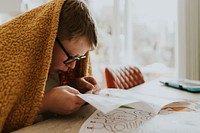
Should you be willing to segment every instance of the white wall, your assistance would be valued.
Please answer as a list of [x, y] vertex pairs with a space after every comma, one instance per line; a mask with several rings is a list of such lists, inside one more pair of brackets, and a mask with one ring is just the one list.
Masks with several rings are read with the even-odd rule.
[[21, 13], [20, 11], [20, 7], [21, 3], [22, 0], [0, 0], [0, 25], [8, 21]]
[[0, 0], [0, 13], [16, 14], [20, 13], [20, 8], [21, 0]]
[[[19, 15], [22, 14], [22, 13], [34, 8], [41, 5], [46, 3], [50, 1], [50, 0], [0, 0], [0, 24], [2, 24]], [[22, 2], [23, 1], [23, 4], [21, 4]]]

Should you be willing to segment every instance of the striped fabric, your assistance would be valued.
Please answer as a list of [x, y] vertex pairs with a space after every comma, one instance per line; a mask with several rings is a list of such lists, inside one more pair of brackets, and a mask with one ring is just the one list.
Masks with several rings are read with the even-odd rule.
[[115, 88], [124, 89], [128, 89], [143, 83], [145, 82], [144, 79], [144, 78], [141, 72], [137, 67], [133, 66], [121, 66], [119, 67], [106, 67], [105, 70], [105, 77], [107, 88]]

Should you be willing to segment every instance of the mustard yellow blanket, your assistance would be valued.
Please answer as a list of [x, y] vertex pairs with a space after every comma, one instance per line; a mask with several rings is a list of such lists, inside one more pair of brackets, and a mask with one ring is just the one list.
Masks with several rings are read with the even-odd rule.
[[[8, 132], [13, 131], [26, 126], [31, 125], [38, 113], [43, 95], [45, 85], [51, 61], [53, 47], [57, 32], [59, 21], [59, 16], [64, 0], [55, 0], [38, 8], [32, 10], [0, 26], [0, 132]], [[82, 76], [87, 75], [88, 71], [87, 66], [89, 59], [87, 56], [87, 59], [79, 63], [76, 68], [74, 72], [71, 73], [70, 77], [77, 76]]]

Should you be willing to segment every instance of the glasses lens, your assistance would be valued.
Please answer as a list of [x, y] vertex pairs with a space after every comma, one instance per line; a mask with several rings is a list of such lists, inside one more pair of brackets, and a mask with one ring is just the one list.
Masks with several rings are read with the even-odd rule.
[[65, 60], [67, 61], [64, 61], [64, 64], [68, 64], [73, 62], [79, 60], [85, 59], [87, 57], [85, 55], [81, 55], [83, 56], [75, 57]]

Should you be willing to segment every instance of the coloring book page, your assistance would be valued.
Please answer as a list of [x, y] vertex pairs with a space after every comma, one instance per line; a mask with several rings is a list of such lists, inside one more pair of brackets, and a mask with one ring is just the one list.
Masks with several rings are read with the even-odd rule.
[[106, 114], [105, 114], [100, 111], [96, 111], [85, 121], [80, 130], [79, 133], [127, 133], [137, 131], [138, 127], [139, 127], [152, 118], [155, 114], [148, 112], [140, 110], [133, 109], [127, 108], [118, 108], [114, 110]]
[[127, 90], [117, 89], [112, 89], [108, 88], [110, 89], [102, 89], [98, 95], [92, 94], [80, 94], [76, 96], [78, 96], [93, 106], [97, 109], [106, 114], [107, 113], [119, 107], [124, 105], [130, 107], [136, 108], [137, 109], [142, 110], [153, 113], [157, 114], [164, 106], [170, 103], [178, 101], [176, 99], [166, 98], [144, 94]]
[[[166, 133], [170, 133], [168, 132], [175, 133], [188, 133], [190, 132], [195, 133], [199, 133], [200, 129], [199, 124], [200, 126], [200, 103], [198, 102], [190, 101], [187, 101], [183, 102], [175, 102], [171, 104], [169, 104], [158, 113], [160, 114], [156, 114], [142, 110], [140, 110], [125, 106], [123, 106], [112, 111], [106, 114], [98, 110], [97, 110], [84, 122], [79, 131], [79, 133], [161, 133], [159, 132]], [[159, 129], [158, 127], [159, 124]]]

